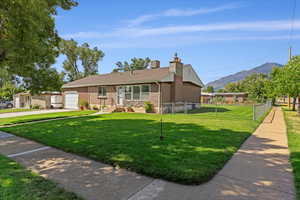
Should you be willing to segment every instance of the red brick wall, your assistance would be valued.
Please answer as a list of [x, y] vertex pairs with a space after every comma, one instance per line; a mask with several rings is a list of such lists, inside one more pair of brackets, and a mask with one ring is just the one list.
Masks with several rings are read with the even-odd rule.
[[172, 101], [172, 90], [173, 86], [172, 85], [174, 84], [170, 83], [161, 83], [162, 99], [162, 103], [168, 103]]
[[183, 97], [183, 101], [194, 103], [200, 103], [201, 93], [201, 87], [195, 85], [191, 83], [184, 83], [183, 86], [182, 91]]
[[[161, 83], [162, 99], [162, 103], [179, 102], [184, 102], [184, 101], [188, 102], [199, 103], [201, 94], [201, 88], [190, 83], [182, 83], [182, 77], [179, 76], [175, 76], [175, 82], [171, 83]], [[107, 89], [107, 97], [99, 98], [98, 95], [98, 86], [91, 86], [89, 87], [71, 88], [63, 89], [64, 92], [69, 91], [74, 91], [78, 92], [79, 96], [79, 102], [83, 100], [87, 101], [92, 105], [96, 105], [117, 106], [117, 86], [105, 86]], [[146, 101], [150, 101], [154, 106], [158, 108], [160, 99], [159, 96], [159, 88], [157, 84], [153, 83], [151, 85], [149, 99]], [[124, 101], [124, 105], [139, 107], [144, 107], [144, 101]], [[64, 99], [64, 93], [63, 96]]]
[[105, 97], [99, 97], [98, 92], [99, 87], [97, 86], [92, 86], [94, 87], [89, 87], [90, 95], [90, 104], [99, 105], [114, 106], [116, 103], [116, 86], [103, 86], [106, 87], [107, 96]]

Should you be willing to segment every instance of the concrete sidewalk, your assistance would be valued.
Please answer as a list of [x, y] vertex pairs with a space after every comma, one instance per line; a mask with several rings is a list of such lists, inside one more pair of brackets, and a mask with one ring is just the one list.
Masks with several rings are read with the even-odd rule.
[[66, 112], [71, 111], [73, 110], [63, 109], [50, 109], [48, 110], [40, 110], [32, 111], [16, 112], [6, 113], [0, 114], [0, 118], [5, 118], [14, 117], [30, 115], [41, 114], [53, 113], [58, 112]]
[[243, 144], [241, 148], [215, 177], [207, 183], [197, 186], [191, 186], [181, 185], [140, 175], [121, 169], [117, 169], [110, 166], [71, 154], [21, 138], [0, 132], [0, 153], [12, 158], [18, 162], [43, 176], [56, 182], [66, 189], [74, 192], [86, 199], [91, 200], [213, 200], [244, 200], [248, 199], [267, 200], [295, 200], [295, 195], [293, 177], [291, 167], [288, 161], [289, 157], [289, 152], [287, 146], [286, 128], [284, 123], [283, 114], [280, 108], [275, 108], [249, 139]]

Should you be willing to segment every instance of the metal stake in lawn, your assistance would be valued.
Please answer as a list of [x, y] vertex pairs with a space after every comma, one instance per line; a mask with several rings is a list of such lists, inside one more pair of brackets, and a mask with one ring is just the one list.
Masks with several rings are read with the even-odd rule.
[[161, 115], [160, 124], [160, 140], [163, 140], [164, 139], [163, 132], [163, 126], [162, 117]]

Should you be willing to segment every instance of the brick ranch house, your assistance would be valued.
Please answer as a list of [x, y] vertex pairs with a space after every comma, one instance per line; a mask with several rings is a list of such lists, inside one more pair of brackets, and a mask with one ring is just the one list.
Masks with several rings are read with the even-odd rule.
[[117, 108], [130, 108], [134, 110], [134, 112], [145, 112], [144, 105], [145, 100], [153, 105], [154, 112], [166, 112], [167, 105], [175, 105], [176, 111], [180, 111], [180, 106], [176, 107], [177, 105], [185, 103], [193, 104], [193, 108], [200, 106], [201, 89], [204, 85], [190, 64], [184, 65], [176, 55], [168, 67], [160, 67], [160, 62], [156, 60], [151, 62], [151, 68], [149, 69], [124, 72], [114, 72], [107, 74], [89, 76], [82, 79], [67, 83], [62, 87], [63, 95], [64, 107], [68, 109], [78, 109], [80, 102], [85, 101], [89, 103], [90, 107], [104, 108], [108, 111], [112, 111]]

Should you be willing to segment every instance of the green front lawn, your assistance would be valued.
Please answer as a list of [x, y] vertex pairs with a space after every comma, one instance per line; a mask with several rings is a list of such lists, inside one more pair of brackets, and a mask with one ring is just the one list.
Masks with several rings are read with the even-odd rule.
[[199, 113], [189, 114], [173, 114], [163, 115], [163, 134], [165, 137], [163, 141], [160, 140], [160, 115], [154, 114], [117, 113], [54, 121], [3, 128], [1, 130], [41, 142], [45, 144], [94, 159], [100, 161], [151, 176], [165, 179], [186, 184], [198, 184], [209, 180], [217, 173], [238, 149], [247, 137], [252, 133], [260, 122], [252, 121], [252, 106], [225, 106], [220, 108], [220, 112], [216, 113], [208, 107], [203, 108]]
[[288, 110], [287, 108], [284, 108], [285, 113], [285, 117], [287, 124], [288, 131], [288, 135], [289, 149], [291, 154], [290, 156], [290, 160], [293, 167], [293, 171], [295, 176], [295, 181], [297, 193], [297, 199], [300, 200], [300, 117], [297, 112]]
[[16, 112], [20, 112], [31, 111], [34, 109], [25, 109], [13, 108], [11, 109], [0, 109], [0, 114], [9, 113]]
[[60, 188], [55, 184], [25, 169], [15, 162], [1, 155], [0, 156], [0, 199], [3, 200], [78, 200], [81, 198], [76, 197], [75, 194], [67, 192]]
[[50, 119], [61, 118], [75, 116], [79, 116], [91, 114], [97, 112], [95, 111], [85, 110], [87, 111], [79, 111], [61, 112], [53, 113], [39, 114], [22, 116], [5, 118], [0, 118], [0, 126], [7, 125], [22, 123], [34, 121]]

